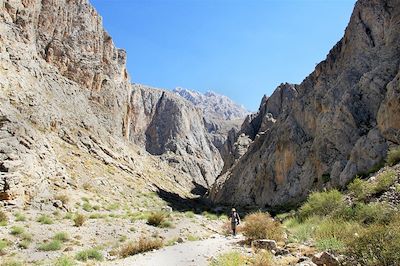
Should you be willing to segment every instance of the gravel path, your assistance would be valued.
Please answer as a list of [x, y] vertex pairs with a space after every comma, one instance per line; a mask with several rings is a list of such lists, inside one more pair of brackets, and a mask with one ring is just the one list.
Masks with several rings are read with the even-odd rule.
[[219, 235], [214, 235], [207, 239], [199, 241], [191, 241], [164, 248], [143, 254], [139, 254], [122, 260], [114, 261], [110, 262], [104, 265], [113, 265], [126, 266], [130, 265], [141, 266], [204, 266], [209, 265], [210, 260], [220, 254], [234, 250], [241, 250], [245, 249], [238, 244], [240, 241], [244, 239], [242, 235], [235, 238], [231, 237], [226, 237]]

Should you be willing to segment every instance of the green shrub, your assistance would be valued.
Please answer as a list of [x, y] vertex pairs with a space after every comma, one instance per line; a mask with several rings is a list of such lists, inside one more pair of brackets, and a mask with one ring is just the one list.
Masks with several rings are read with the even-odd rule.
[[82, 206], [82, 209], [88, 212], [89, 212], [93, 211], [93, 207], [91, 206], [89, 202], [84, 202]]
[[380, 223], [381, 224], [388, 224], [392, 219], [397, 212], [391, 208], [387, 203], [382, 203], [376, 202], [378, 203], [372, 203], [366, 204], [360, 203], [355, 206], [355, 210], [354, 219], [364, 224]]
[[38, 249], [41, 251], [53, 251], [60, 250], [62, 246], [62, 242], [58, 240], [52, 240], [52, 241], [44, 243], [41, 244]]
[[386, 161], [389, 166], [392, 166], [400, 162], [400, 146], [395, 147], [397, 148], [393, 148], [388, 151], [387, 157]]
[[73, 220], [74, 222], [74, 226], [79, 227], [83, 225], [86, 220], [86, 217], [84, 215], [77, 213], [79, 214], [76, 214]]
[[218, 216], [216, 214], [205, 211], [201, 213], [203, 214], [202, 215], [206, 218], [210, 220], [218, 220]]
[[244, 225], [242, 229], [243, 235], [252, 240], [257, 239], [272, 239], [278, 241], [283, 240], [283, 229], [280, 223], [276, 221], [267, 213], [260, 212], [256, 212], [246, 216]]
[[24, 233], [24, 228], [16, 226], [13, 226], [11, 229], [10, 233], [13, 235], [19, 235], [23, 233]]
[[23, 249], [27, 249], [29, 246], [31, 242], [26, 240], [22, 240], [18, 243], [18, 247], [22, 248]]
[[5, 212], [1, 211], [0, 212], [0, 223], [4, 224], [5, 225], [7, 224], [8, 220], [8, 218]]
[[361, 231], [361, 227], [358, 223], [354, 222], [349, 222], [341, 220], [333, 219], [327, 219], [322, 221], [316, 228], [314, 232], [313, 237], [316, 241], [317, 248], [323, 251], [339, 252], [345, 250], [345, 243], [356, 237], [355, 234]]
[[106, 216], [105, 214], [99, 213], [92, 213], [91, 215], [90, 213], [89, 219], [98, 219], [105, 218]]
[[63, 257], [59, 257], [55, 262], [55, 266], [72, 266], [76, 265], [76, 264], [73, 259], [70, 258], [66, 256], [61, 256]]
[[304, 242], [310, 240], [310, 239], [313, 235], [316, 228], [321, 221], [321, 218], [318, 216], [311, 216], [306, 219], [301, 222], [300, 222], [298, 218], [290, 218], [284, 221], [283, 225], [287, 228], [288, 232], [289, 232], [288, 237], [289, 242], [303, 243]]
[[145, 237], [141, 237], [137, 243], [132, 242], [127, 244], [123, 247], [121, 249], [119, 253], [120, 256], [124, 258], [126, 257], [145, 252], [152, 250], [161, 248], [163, 246], [163, 242], [161, 240], [157, 239], [150, 239]]
[[101, 261], [103, 260], [103, 256], [99, 250], [97, 249], [88, 249], [78, 252], [76, 255], [76, 259], [80, 261], [84, 261], [91, 260]]
[[56, 234], [53, 237], [54, 240], [58, 240], [62, 242], [66, 242], [69, 241], [70, 237], [69, 237], [68, 233], [64, 232], [60, 232]]
[[1, 263], [1, 266], [23, 266], [24, 264], [22, 262], [12, 259], [7, 259]]
[[315, 245], [317, 249], [321, 251], [338, 252], [344, 251], [346, 247], [344, 242], [334, 237], [329, 237], [331, 238], [325, 238], [317, 240], [316, 241]]
[[37, 219], [37, 223], [38, 222], [42, 224], [53, 224], [53, 220], [48, 216], [46, 215], [42, 215]]
[[387, 171], [378, 175], [375, 182], [374, 191], [376, 193], [380, 193], [388, 190], [395, 182], [397, 178], [396, 172], [392, 171]]
[[335, 213], [343, 211], [346, 206], [343, 196], [339, 191], [335, 190], [331, 190], [326, 192], [315, 192], [310, 194], [305, 204], [303, 204], [299, 211], [299, 216], [301, 220], [313, 215], [325, 216], [334, 215]]
[[147, 219], [147, 224], [158, 227], [162, 226], [161, 225], [165, 220], [167, 216], [165, 212], [154, 212], [149, 215]]
[[194, 218], [195, 216], [194, 212], [192, 211], [186, 211], [185, 213], [185, 217], [190, 218]]
[[26, 221], [26, 217], [21, 213], [16, 213], [15, 216], [15, 221]]
[[8, 241], [4, 240], [0, 240], [0, 256], [1, 254], [8, 246]]
[[225, 253], [220, 255], [216, 258], [212, 260], [210, 266], [240, 266], [245, 265], [246, 258], [239, 252], [237, 251], [233, 251], [231, 252]]
[[364, 200], [372, 194], [373, 190], [373, 186], [368, 182], [361, 179], [357, 177], [357, 178], [354, 179], [347, 187], [350, 193], [359, 201]]
[[200, 238], [198, 236], [192, 235], [188, 235], [187, 238], [188, 241], [198, 241]]
[[373, 225], [368, 227], [355, 239], [347, 244], [347, 255], [351, 257], [362, 265], [371, 266], [380, 265], [384, 266], [395, 265], [400, 265], [400, 233], [398, 225], [392, 225], [388, 226], [384, 225]]
[[278, 265], [274, 262], [274, 258], [273, 256], [270, 252], [265, 250], [262, 250], [255, 254], [255, 255], [251, 260], [251, 265], [256, 266], [273, 266]]

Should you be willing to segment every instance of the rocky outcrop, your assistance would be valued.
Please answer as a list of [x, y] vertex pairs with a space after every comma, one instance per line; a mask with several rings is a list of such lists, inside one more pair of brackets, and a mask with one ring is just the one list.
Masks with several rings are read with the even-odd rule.
[[214, 146], [211, 139], [208, 135], [204, 124], [202, 111], [196, 108], [192, 103], [169, 91], [152, 88], [135, 84], [133, 88], [130, 101], [130, 120], [128, 138], [133, 142], [146, 148], [149, 153], [159, 156], [175, 168], [180, 169], [193, 177], [193, 182], [205, 187], [208, 187], [215, 182], [215, 178], [220, 173], [223, 163], [218, 150]]
[[231, 130], [238, 131], [244, 119], [249, 113], [244, 107], [237, 104], [226, 96], [209, 91], [203, 94], [199, 92], [181, 88], [175, 88], [173, 92], [188, 100], [202, 112], [204, 119], [204, 124], [208, 132], [208, 134], [214, 145], [222, 154], [224, 159], [224, 145]]
[[0, 2], [0, 182], [1, 199], [7, 199], [7, 204], [30, 205], [40, 208], [47, 202], [52, 207], [51, 201], [59, 190], [65, 191], [72, 196], [86, 190], [89, 185], [99, 191], [110, 191], [105, 196], [110, 197], [114, 195], [119, 198], [134, 194], [136, 190], [155, 190], [159, 188], [183, 195], [192, 188], [191, 177], [178, 169], [173, 169], [125, 140], [128, 135], [129, 114], [132, 108], [129, 101], [131, 86], [125, 70], [125, 52], [114, 47], [112, 40], [101, 26], [101, 19], [87, 0], [42, 0], [8, 0]]
[[[233, 167], [220, 177], [211, 192], [211, 197], [215, 202], [266, 207], [295, 203], [305, 198], [311, 190], [333, 187], [342, 187], [358, 174], [366, 172], [384, 159], [389, 146], [400, 143], [399, 104], [400, 27], [400, 2], [392, 0], [358, 0], [344, 36], [329, 53], [327, 57], [288, 97], [284, 108], [272, 104], [269, 113], [277, 113], [273, 122], [268, 114], [249, 118], [243, 126], [249, 131], [248, 136], [256, 136], [246, 152]], [[269, 121], [267, 126], [261, 127], [263, 118]]]
[[192, 103], [203, 111], [205, 117], [209, 119], [214, 118], [221, 120], [230, 120], [243, 119], [249, 112], [242, 106], [234, 102], [226, 96], [215, 93], [216, 92], [209, 91], [203, 94], [199, 92], [182, 88], [177, 88], [172, 91], [181, 96]]

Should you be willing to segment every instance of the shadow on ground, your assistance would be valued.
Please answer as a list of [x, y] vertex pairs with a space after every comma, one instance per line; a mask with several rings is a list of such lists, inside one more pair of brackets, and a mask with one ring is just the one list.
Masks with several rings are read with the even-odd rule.
[[182, 198], [179, 194], [167, 191], [157, 187], [158, 191], [157, 192], [158, 196], [168, 203], [175, 211], [192, 211], [196, 213], [200, 213], [204, 211], [208, 211], [212, 210], [215, 206], [213, 204], [203, 197], [208, 190], [202, 186], [195, 184], [195, 188], [191, 192], [198, 197], [192, 198]]

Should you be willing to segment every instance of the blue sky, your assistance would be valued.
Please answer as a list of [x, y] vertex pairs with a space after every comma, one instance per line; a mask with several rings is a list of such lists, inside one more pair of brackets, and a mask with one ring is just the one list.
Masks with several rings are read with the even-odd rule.
[[252, 111], [257, 110], [263, 94], [270, 95], [281, 82], [299, 83], [314, 70], [316, 64], [325, 58], [330, 49], [342, 37], [356, 0], [185, 0], [90, 0], [102, 17], [104, 26], [113, 38], [116, 46], [127, 50], [128, 58], [128, 71], [133, 82], [161, 88], [172, 89], [179, 87], [193, 89], [204, 92], [210, 90], [226, 95]]

